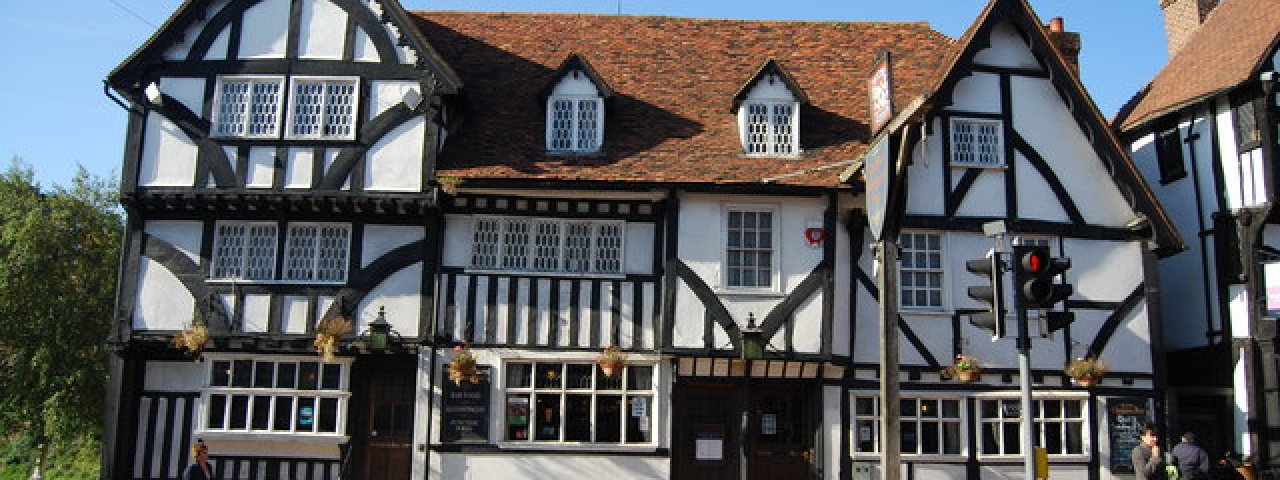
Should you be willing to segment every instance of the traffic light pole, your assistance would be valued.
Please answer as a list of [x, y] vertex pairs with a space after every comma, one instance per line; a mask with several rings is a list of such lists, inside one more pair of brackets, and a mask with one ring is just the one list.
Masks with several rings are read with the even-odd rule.
[[1017, 313], [1018, 335], [1016, 340], [1017, 344], [1021, 400], [1021, 422], [1022, 452], [1024, 456], [1024, 479], [1035, 479], [1034, 443], [1032, 425], [1034, 421], [1032, 403], [1032, 385], [1030, 361], [1031, 339], [1029, 333], [1028, 317], [1025, 309], [1022, 305], [1018, 305], [1015, 294], [1015, 304]]

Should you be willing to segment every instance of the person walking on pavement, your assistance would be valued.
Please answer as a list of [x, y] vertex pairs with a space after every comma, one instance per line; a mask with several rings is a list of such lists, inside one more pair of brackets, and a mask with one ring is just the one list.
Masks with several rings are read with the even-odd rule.
[[1181, 442], [1172, 449], [1172, 454], [1175, 460], [1181, 479], [1190, 480], [1205, 479], [1209, 478], [1210, 459], [1205, 451], [1195, 443], [1195, 435], [1188, 431], [1181, 436]]
[[182, 477], [183, 480], [210, 480], [218, 478], [215, 474], [212, 467], [209, 463], [209, 457], [208, 448], [202, 439], [197, 439], [196, 443], [191, 446], [191, 453], [194, 463], [188, 466]]
[[1167, 480], [1162, 452], [1158, 444], [1159, 440], [1158, 433], [1153, 425], [1148, 424], [1141, 430], [1139, 438], [1140, 442], [1131, 452], [1131, 459], [1137, 480]]

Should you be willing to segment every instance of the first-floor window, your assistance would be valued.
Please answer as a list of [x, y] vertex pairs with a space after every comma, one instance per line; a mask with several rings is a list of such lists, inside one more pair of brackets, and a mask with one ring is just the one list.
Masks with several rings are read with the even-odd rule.
[[532, 362], [514, 362], [506, 364], [505, 387], [505, 440], [512, 442], [551, 442], [617, 444], [644, 444], [653, 442], [654, 384], [654, 367], [650, 365], [629, 365], [609, 378], [597, 365], [590, 363]]
[[277, 257], [282, 246], [277, 242], [281, 224], [270, 222], [223, 221], [216, 224], [213, 253], [209, 277], [215, 280], [242, 280], [265, 281], [277, 280], [340, 283], [346, 281], [350, 249], [351, 225], [334, 223], [291, 223], [286, 225], [287, 239], [283, 247], [283, 270], [277, 275]]
[[733, 288], [773, 288], [775, 258], [774, 239], [775, 225], [773, 212], [769, 210], [753, 210], [733, 208], [727, 211], [726, 252], [726, 286]]
[[[1038, 399], [1033, 401], [1033, 437], [1036, 445], [1045, 447], [1049, 455], [1062, 455], [1085, 454], [1085, 423], [1083, 399]], [[1020, 415], [1021, 406], [1020, 399], [984, 399], [979, 401], [979, 412], [982, 418], [980, 435], [983, 455], [1019, 455], [1021, 446]]]
[[[901, 450], [903, 454], [958, 455], [962, 450], [961, 400], [952, 398], [909, 398], [900, 398], [901, 423]], [[880, 425], [881, 411], [878, 396], [860, 396], [855, 398], [853, 444], [857, 453], [878, 453], [881, 438]]]
[[285, 361], [242, 358], [211, 361], [207, 386], [204, 390], [204, 410], [203, 427], [207, 431], [318, 434], [335, 434], [342, 431], [348, 397], [345, 365], [340, 363], [324, 363], [313, 361]]
[[471, 267], [478, 269], [493, 269], [581, 274], [591, 273], [618, 274], [623, 272], [625, 223], [618, 221], [594, 220], [568, 220], [486, 216], [474, 218]]
[[934, 233], [902, 233], [899, 238], [901, 247], [900, 256], [900, 304], [902, 308], [921, 309], [943, 309], [943, 282], [944, 270], [942, 262], [942, 235]]

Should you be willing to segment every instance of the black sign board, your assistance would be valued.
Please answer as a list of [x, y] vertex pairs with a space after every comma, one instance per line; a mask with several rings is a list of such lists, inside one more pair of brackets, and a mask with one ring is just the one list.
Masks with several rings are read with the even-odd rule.
[[1130, 473], [1134, 472], [1131, 456], [1132, 450], [1140, 443], [1139, 436], [1143, 427], [1149, 422], [1151, 418], [1147, 399], [1139, 398], [1109, 398], [1107, 402], [1107, 422], [1110, 440], [1111, 456], [1111, 473]]
[[[456, 384], [446, 378], [442, 385], [442, 421], [443, 427], [442, 442], [471, 443], [489, 443], [488, 429], [490, 417], [489, 399], [490, 395], [490, 368], [486, 366], [477, 366], [477, 382], [466, 381]], [[444, 370], [448, 371], [447, 364]]]

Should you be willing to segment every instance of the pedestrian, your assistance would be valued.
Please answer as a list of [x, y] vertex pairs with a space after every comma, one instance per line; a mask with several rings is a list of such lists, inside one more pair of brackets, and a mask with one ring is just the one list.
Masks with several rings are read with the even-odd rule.
[[182, 477], [183, 480], [211, 480], [217, 478], [212, 467], [209, 463], [209, 457], [208, 448], [202, 439], [197, 439], [196, 443], [192, 445], [190, 450], [194, 463], [188, 466]]
[[1206, 452], [1195, 443], [1195, 434], [1188, 432], [1181, 435], [1181, 442], [1172, 448], [1172, 453], [1179, 471], [1181, 479], [1190, 480], [1199, 480], [1209, 478], [1210, 460]]
[[1148, 424], [1140, 431], [1140, 443], [1131, 451], [1131, 459], [1137, 480], [1167, 480], [1163, 457], [1158, 444], [1159, 440], [1158, 433], [1154, 425]]

